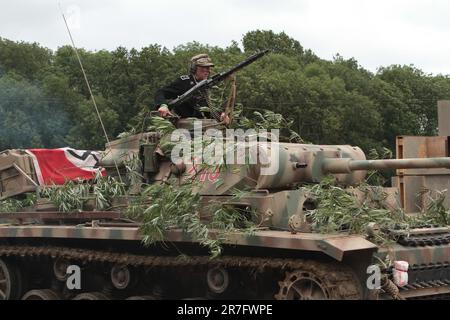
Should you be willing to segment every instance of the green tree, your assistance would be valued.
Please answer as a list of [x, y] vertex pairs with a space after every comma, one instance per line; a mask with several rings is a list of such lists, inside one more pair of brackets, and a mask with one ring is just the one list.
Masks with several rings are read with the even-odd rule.
[[[180, 45], [171, 50], [154, 43], [139, 50], [120, 47], [112, 51], [103, 50], [94, 52], [78, 49], [110, 139], [131, 126], [141, 129], [146, 114], [154, 108], [154, 93], [162, 86], [187, 72], [187, 63], [192, 56], [201, 53], [208, 53], [216, 64], [214, 72], [224, 71], [258, 50], [269, 49], [271, 53], [237, 73], [237, 102], [243, 106], [245, 115], [265, 109], [280, 113], [295, 121], [295, 126], [303, 138], [314, 143], [359, 145], [366, 151], [373, 147], [388, 146], [393, 149], [395, 145], [395, 136], [403, 134], [416, 135], [434, 135], [437, 127], [436, 104], [438, 99], [450, 99], [450, 80], [448, 76], [427, 74], [412, 66], [391, 66], [380, 68], [376, 75], [362, 68], [355, 58], [345, 58], [338, 54], [330, 61], [321, 59], [283, 32], [256, 30], [245, 33], [242, 40], [243, 51], [235, 40], [226, 48], [193, 42]], [[63, 46], [54, 52], [35, 43], [14, 42], [0, 37], [0, 148], [27, 147], [59, 147], [67, 145], [79, 148], [102, 148], [106, 141], [94, 108], [81, 69], [71, 46]]]
[[32, 80], [44, 69], [50, 65], [52, 57], [52, 53], [49, 49], [41, 47], [38, 43], [14, 42], [0, 37], [0, 69], [2, 69], [4, 73], [11, 71], [16, 73], [27, 79]]
[[441, 91], [436, 87], [432, 76], [424, 74], [422, 71], [412, 66], [402, 66], [395, 65], [380, 69], [377, 76], [381, 79], [397, 87], [402, 92], [402, 102], [407, 104], [407, 109], [414, 115], [412, 123], [415, 129], [412, 133], [418, 135], [435, 135], [437, 124], [437, 101], [446, 96], [446, 93]]
[[0, 149], [19, 148], [29, 148], [60, 147], [64, 144], [66, 131], [69, 127], [70, 122], [67, 114], [63, 109], [55, 108], [57, 100], [52, 100], [39, 88], [31, 84], [20, 76], [12, 73], [9, 73], [0, 78]]

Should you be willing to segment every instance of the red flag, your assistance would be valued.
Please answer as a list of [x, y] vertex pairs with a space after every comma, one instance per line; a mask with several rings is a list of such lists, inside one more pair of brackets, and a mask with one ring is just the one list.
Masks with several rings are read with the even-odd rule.
[[66, 180], [74, 180], [78, 179], [87, 180], [93, 179], [101, 169], [102, 175], [105, 175], [105, 171], [98, 167], [100, 153], [95, 151], [76, 150], [68, 148], [62, 148], [58, 149], [29, 149], [25, 151], [32, 156], [35, 169], [39, 182], [40, 186], [56, 184], [60, 185], [64, 184]]

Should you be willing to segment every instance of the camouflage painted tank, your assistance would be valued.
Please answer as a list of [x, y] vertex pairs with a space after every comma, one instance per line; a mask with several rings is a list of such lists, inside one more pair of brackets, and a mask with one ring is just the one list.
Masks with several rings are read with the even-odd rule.
[[[333, 146], [267, 142], [258, 152], [270, 157], [275, 146], [278, 151], [275, 158], [277, 170], [267, 173], [264, 164], [259, 162], [249, 165], [232, 165], [215, 170], [195, 168], [194, 164], [174, 163], [160, 151], [161, 136], [153, 131], [113, 141], [107, 145], [99, 163], [111, 177], [124, 172], [128, 160], [136, 158], [140, 160], [139, 172], [142, 182], [155, 185], [181, 183], [195, 176], [199, 182], [194, 191], [201, 201], [199, 216], [208, 223], [208, 204], [213, 202], [252, 213], [250, 218], [257, 227], [251, 233], [234, 230], [224, 235], [222, 255], [212, 259], [206, 249], [187, 232], [175, 227], [165, 230], [162, 240], [148, 246], [143, 244], [142, 221], [129, 219], [125, 212], [140, 191], [140, 185], [131, 185], [129, 196], [118, 196], [107, 209], [99, 209], [98, 203], [92, 203], [81, 211], [63, 213], [45, 198], [17, 212], [0, 214], [0, 299], [84, 299], [88, 300], [109, 299], [213, 298], [272, 299], [399, 299], [423, 297], [446, 297], [450, 292], [450, 227], [423, 226], [419, 229], [404, 230], [400, 228], [382, 231], [392, 239], [388, 246], [378, 245], [373, 236], [380, 232], [375, 224], [368, 224], [366, 234], [351, 234], [347, 232], [315, 233], [311, 220], [316, 203], [305, 183], [318, 184], [330, 173], [343, 186], [350, 188], [362, 182], [368, 169], [399, 169], [392, 188], [385, 188], [384, 204], [391, 209], [419, 200], [410, 200], [411, 189], [429, 186], [446, 187], [449, 183], [450, 162], [447, 137], [428, 137], [425, 141], [418, 137], [400, 137], [398, 156], [417, 154], [414, 158], [390, 160], [367, 160], [361, 149], [347, 145]], [[11, 150], [0, 153], [0, 195], [2, 199], [19, 197], [39, 189], [42, 184], [30, 153], [22, 150]], [[433, 146], [432, 159], [416, 150], [424, 150], [423, 145]], [[362, 203], [367, 195], [352, 189]], [[247, 190], [239, 199], [235, 197], [236, 190]], [[190, 128], [186, 122], [180, 121], [179, 127]], [[203, 127], [215, 126], [205, 121]], [[146, 205], [151, 207], [152, 199]]]

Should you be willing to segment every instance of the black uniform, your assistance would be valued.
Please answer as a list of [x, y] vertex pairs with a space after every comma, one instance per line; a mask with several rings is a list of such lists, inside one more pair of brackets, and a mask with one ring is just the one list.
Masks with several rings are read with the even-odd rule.
[[[159, 108], [161, 104], [168, 104], [169, 101], [176, 98], [184, 93], [194, 86], [196, 83], [192, 75], [183, 75], [170, 84], [158, 90], [155, 95], [155, 100], [156, 108]], [[208, 92], [205, 90], [195, 93], [193, 97], [182, 103], [173, 108], [176, 114], [183, 118], [192, 117], [201, 118], [205, 118], [199, 110], [202, 107], [208, 106]]]

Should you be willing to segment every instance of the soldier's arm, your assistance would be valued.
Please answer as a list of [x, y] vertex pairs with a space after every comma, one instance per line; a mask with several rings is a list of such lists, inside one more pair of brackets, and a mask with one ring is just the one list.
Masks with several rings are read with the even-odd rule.
[[176, 98], [180, 95], [184, 93], [188, 88], [186, 85], [186, 79], [182, 76], [177, 79], [168, 85], [158, 90], [155, 95], [155, 105], [157, 110], [162, 104], [166, 104], [167, 105], [169, 101]]

